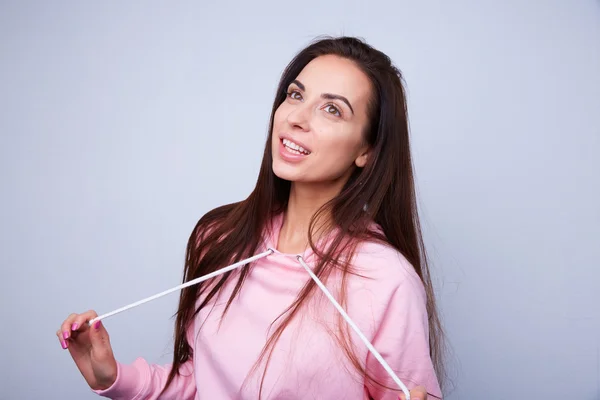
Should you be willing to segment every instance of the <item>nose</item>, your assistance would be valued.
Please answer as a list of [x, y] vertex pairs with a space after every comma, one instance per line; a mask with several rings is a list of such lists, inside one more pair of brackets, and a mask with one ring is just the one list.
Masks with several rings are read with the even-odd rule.
[[311, 116], [310, 105], [305, 103], [301, 103], [293, 106], [293, 107], [287, 116], [287, 121], [292, 127], [300, 129], [307, 132], [310, 128], [310, 120]]

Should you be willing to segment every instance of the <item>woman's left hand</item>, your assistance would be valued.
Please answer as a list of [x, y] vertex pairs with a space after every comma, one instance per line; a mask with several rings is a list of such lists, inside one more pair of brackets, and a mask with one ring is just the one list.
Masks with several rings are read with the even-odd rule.
[[[410, 399], [413, 400], [427, 400], [428, 397], [427, 392], [424, 387], [420, 386], [418, 386], [410, 391]], [[400, 400], [406, 400], [406, 397], [403, 392], [400, 396]]]

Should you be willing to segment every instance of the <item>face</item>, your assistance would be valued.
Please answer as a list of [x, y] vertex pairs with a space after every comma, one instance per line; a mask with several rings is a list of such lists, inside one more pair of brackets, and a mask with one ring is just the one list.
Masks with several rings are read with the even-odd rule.
[[309, 63], [287, 89], [287, 96], [274, 115], [272, 143], [273, 161], [273, 171], [280, 178], [294, 182], [311, 183], [345, 183], [355, 167], [363, 167], [366, 163], [369, 149], [364, 139], [364, 130], [368, 123], [367, 110], [371, 89], [369, 78], [352, 61], [335, 56], [329, 55], [316, 58]]

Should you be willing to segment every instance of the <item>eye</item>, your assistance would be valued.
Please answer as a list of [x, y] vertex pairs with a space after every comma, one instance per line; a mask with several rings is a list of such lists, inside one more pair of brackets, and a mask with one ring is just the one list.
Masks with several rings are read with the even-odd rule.
[[288, 97], [295, 100], [301, 100], [302, 98], [301, 93], [296, 90], [292, 90], [288, 92], [287, 93], [287, 97]]
[[326, 112], [338, 117], [341, 116], [341, 112], [340, 111], [336, 106], [332, 104], [328, 104], [325, 108], [325, 110]]

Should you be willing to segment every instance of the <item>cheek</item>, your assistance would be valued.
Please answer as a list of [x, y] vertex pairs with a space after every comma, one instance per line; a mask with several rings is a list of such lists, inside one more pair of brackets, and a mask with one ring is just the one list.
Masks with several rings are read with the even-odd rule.
[[279, 141], [276, 133], [280, 132], [280, 128], [282, 124], [282, 123], [285, 119], [282, 112], [281, 107], [279, 107], [276, 111], [273, 117], [273, 131], [272, 144], [274, 149], [276, 144], [277, 146]]
[[335, 126], [333, 127], [326, 127], [329, 129], [324, 129], [318, 134], [319, 150], [320, 156], [329, 158], [333, 161], [340, 159], [340, 162], [349, 159], [354, 159], [360, 144], [360, 136], [352, 129], [345, 129]]
[[274, 127], [280, 126], [286, 119], [286, 103], [284, 102], [277, 108], [274, 114], [273, 119], [273, 123]]
[[334, 175], [338, 175], [344, 172], [353, 165], [356, 158], [357, 158], [360, 145], [360, 138], [355, 134], [346, 130], [333, 130], [335, 131], [322, 132], [317, 139], [318, 145], [318, 149], [317, 156], [315, 160], [315, 166], [324, 173], [328, 172]]

